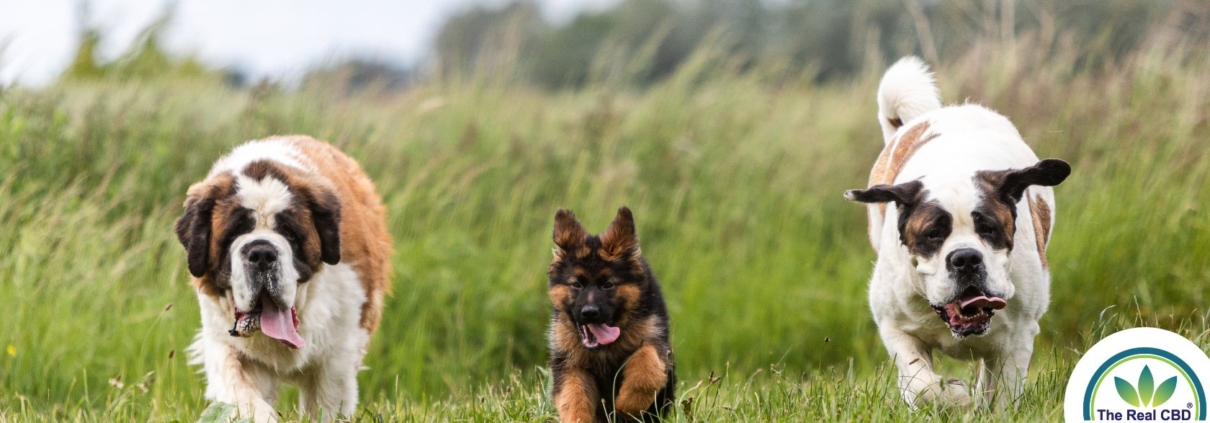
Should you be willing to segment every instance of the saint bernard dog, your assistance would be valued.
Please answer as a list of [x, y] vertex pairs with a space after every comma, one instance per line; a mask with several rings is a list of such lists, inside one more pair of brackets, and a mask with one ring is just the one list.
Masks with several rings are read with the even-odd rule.
[[[929, 68], [916, 57], [907, 57], [894, 64], [884, 75], [877, 94], [878, 118], [886, 144], [871, 172], [867, 189], [846, 191], [845, 199], [868, 204], [870, 242], [878, 255], [869, 287], [869, 303], [881, 337], [898, 369], [898, 383], [902, 396], [912, 408], [928, 403], [945, 404], [1011, 405], [1021, 395], [1041, 317], [1049, 303], [1049, 278], [1046, 249], [1054, 224], [1055, 201], [1052, 186], [1062, 183], [1070, 173], [1070, 166], [1060, 159], [1039, 160], [1008, 119], [984, 107], [972, 104], [942, 107], [938, 89]], [[973, 393], [963, 381], [941, 378], [934, 368], [932, 350], [938, 350], [953, 358], [978, 361], [978, 374]]]
[[301, 412], [316, 422], [353, 414], [358, 401], [357, 376], [369, 340], [381, 318], [384, 294], [390, 289], [388, 277], [392, 242], [385, 225], [385, 210], [372, 183], [356, 162], [328, 144], [304, 136], [287, 136], [247, 142], [216, 162], [205, 179], [189, 188], [184, 213], [176, 222], [175, 231], [187, 254], [187, 263], [200, 304], [202, 328], [190, 351], [193, 364], [201, 365], [207, 380], [206, 399], [235, 404], [241, 416], [261, 423], [279, 419], [273, 408], [281, 381], [299, 386]]

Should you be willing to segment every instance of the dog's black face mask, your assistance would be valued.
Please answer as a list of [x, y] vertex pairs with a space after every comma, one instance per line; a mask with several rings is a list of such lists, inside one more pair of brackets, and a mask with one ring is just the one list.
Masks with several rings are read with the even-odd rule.
[[582, 277], [572, 277], [569, 284], [572, 288], [573, 295], [575, 299], [571, 305], [571, 311], [575, 322], [581, 325], [592, 324], [604, 324], [608, 325], [614, 323], [614, 310], [618, 299], [615, 298], [616, 286], [613, 282], [607, 280], [603, 282], [590, 283], [586, 285], [581, 281]]

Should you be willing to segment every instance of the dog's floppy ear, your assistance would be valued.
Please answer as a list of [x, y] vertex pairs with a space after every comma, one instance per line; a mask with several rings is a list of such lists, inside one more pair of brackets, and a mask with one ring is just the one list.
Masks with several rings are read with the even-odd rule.
[[325, 263], [332, 265], [339, 263], [341, 259], [340, 223], [341, 219], [341, 205], [339, 199], [331, 189], [323, 189], [310, 196], [309, 203], [312, 222], [318, 234], [320, 244], [321, 260]]
[[920, 181], [916, 180], [894, 185], [888, 185], [882, 184], [873, 186], [865, 190], [849, 190], [844, 193], [845, 200], [866, 203], [879, 203], [894, 202], [901, 206], [909, 206], [919, 201], [919, 195], [922, 189], [923, 185]]
[[568, 252], [573, 251], [581, 246], [584, 242], [588, 235], [586, 231], [576, 218], [573, 212], [565, 209], [559, 209], [556, 213], [554, 223], [554, 227], [552, 239], [559, 248]]
[[637, 251], [638, 243], [633, 216], [629, 208], [624, 206], [619, 209], [615, 218], [607, 230], [600, 236], [602, 248], [607, 255], [616, 259], [628, 256]]
[[188, 269], [193, 277], [201, 277], [207, 273], [209, 261], [209, 247], [212, 229], [212, 214], [215, 203], [213, 187], [198, 185], [190, 188], [188, 197], [185, 203], [185, 211], [175, 222], [174, 229], [179, 241], [186, 248]]
[[1071, 173], [1071, 166], [1066, 162], [1059, 159], [1045, 159], [1032, 166], [1023, 169], [999, 171], [999, 184], [996, 188], [997, 195], [1009, 205], [1014, 205], [1021, 200], [1025, 190], [1031, 185], [1050, 186], [1056, 186], [1063, 182]]

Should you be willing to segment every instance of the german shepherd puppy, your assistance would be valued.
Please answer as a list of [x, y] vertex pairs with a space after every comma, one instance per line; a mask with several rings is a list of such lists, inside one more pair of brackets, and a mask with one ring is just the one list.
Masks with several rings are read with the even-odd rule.
[[589, 235], [569, 210], [559, 209], [555, 215], [553, 239], [557, 246], [549, 272], [549, 294], [554, 306], [549, 336], [553, 382], [551, 396], [563, 423], [583, 423], [632, 420], [657, 421], [669, 409], [674, 397], [675, 369], [669, 337], [669, 320], [660, 288], [647, 262], [641, 257], [632, 212], [623, 206], [608, 229], [600, 235]]

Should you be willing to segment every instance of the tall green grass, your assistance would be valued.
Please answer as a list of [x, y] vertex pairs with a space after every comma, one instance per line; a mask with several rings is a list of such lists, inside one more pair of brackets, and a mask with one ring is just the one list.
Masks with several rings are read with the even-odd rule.
[[[547, 92], [480, 79], [437, 81], [391, 96], [345, 96], [322, 89], [233, 91], [216, 82], [73, 82], [38, 90], [10, 89], [0, 92], [0, 404], [0, 420], [193, 421], [203, 408], [203, 379], [184, 354], [199, 326], [196, 302], [171, 224], [180, 211], [186, 186], [204, 176], [211, 162], [238, 143], [272, 134], [303, 133], [331, 141], [363, 164], [384, 196], [396, 245], [394, 291], [359, 378], [365, 412], [405, 420], [540, 420], [550, 415], [542, 394], [548, 302], [544, 274], [550, 259], [551, 218], [558, 207], [573, 208], [591, 230], [602, 230], [623, 203], [635, 210], [641, 245], [666, 291], [684, 399], [696, 398], [685, 419], [728, 421], [970, 418], [998, 419], [994, 414], [948, 409], [909, 414], [895, 392], [864, 297], [874, 255], [865, 238], [865, 207], [842, 201], [841, 191], [861, 186], [882, 145], [873, 102], [879, 70], [819, 87], [782, 69], [734, 70], [707, 52], [664, 82], [641, 92], [601, 83], [576, 92]], [[1064, 382], [1078, 352], [1110, 328], [1144, 324], [1179, 329], [1204, 340], [1210, 273], [1210, 150], [1210, 61], [1197, 55], [1176, 59], [1146, 54], [1101, 70], [1073, 74], [1065, 61], [1032, 56], [1023, 48], [976, 52], [937, 68], [946, 102], [977, 101], [1010, 116], [1039, 156], [1064, 158], [1075, 172], [1060, 188], [1051, 254], [1052, 308], [1043, 320], [1031, 393], [1019, 419], [1056, 419]], [[294, 392], [277, 407], [289, 413]], [[710, 385], [710, 372], [728, 378]]]

